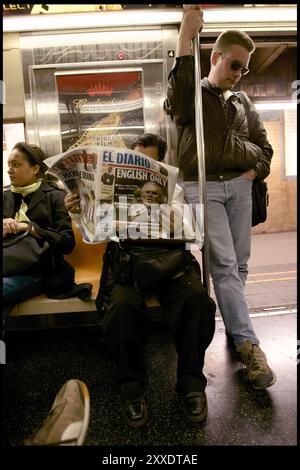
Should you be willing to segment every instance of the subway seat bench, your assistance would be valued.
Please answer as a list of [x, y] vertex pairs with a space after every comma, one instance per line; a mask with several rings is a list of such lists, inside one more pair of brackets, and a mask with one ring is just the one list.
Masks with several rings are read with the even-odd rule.
[[[75, 235], [76, 243], [74, 250], [71, 254], [65, 255], [65, 259], [75, 268], [75, 281], [77, 284], [89, 282], [93, 285], [91, 297], [88, 301], [83, 301], [76, 297], [61, 299], [51, 299], [43, 294], [34, 297], [18, 304], [11, 310], [9, 316], [14, 317], [29, 315], [45, 315], [69, 313], [90, 312], [96, 312], [95, 300], [99, 289], [99, 284], [103, 261], [103, 257], [106, 247], [106, 243], [102, 244], [89, 245], [83, 242], [81, 234], [73, 223], [73, 230]], [[149, 308], [154, 308], [159, 307], [158, 299], [154, 296], [150, 296], [146, 299], [146, 303]]]
[[75, 268], [75, 281], [77, 284], [90, 282], [93, 285], [91, 297], [88, 301], [83, 301], [76, 297], [61, 299], [51, 299], [43, 294], [34, 297], [18, 304], [10, 311], [10, 316], [34, 315], [83, 312], [92, 312], [96, 311], [95, 300], [97, 295], [102, 267], [102, 259], [106, 248], [106, 244], [89, 245], [83, 242], [81, 234], [73, 223], [73, 230], [75, 235], [76, 243], [75, 247], [72, 253], [63, 257]]

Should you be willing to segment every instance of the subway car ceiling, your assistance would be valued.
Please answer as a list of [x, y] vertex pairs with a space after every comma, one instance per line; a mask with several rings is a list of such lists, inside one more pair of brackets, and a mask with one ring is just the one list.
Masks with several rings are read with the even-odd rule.
[[[169, 31], [173, 34], [170, 49], [175, 49], [174, 41], [180, 22], [182, 11], [177, 8], [173, 9], [137, 10], [135, 13], [132, 9], [115, 12], [102, 12], [96, 15], [99, 24], [101, 19], [102, 26], [97, 28], [92, 22], [87, 28], [68, 29], [58, 25], [58, 21], [68, 15], [68, 23], [74, 26], [79, 15], [83, 17], [95, 20], [95, 14], [73, 14], [74, 21], [70, 22], [70, 15], [59, 14], [55, 15], [37, 15], [33, 17], [22, 17], [21, 26], [18, 31], [12, 22], [16, 18], [4, 18], [4, 76], [6, 99], [6, 103], [4, 107], [4, 121], [9, 122], [16, 120], [25, 120], [24, 89], [28, 88], [28, 67], [37, 63], [34, 57], [34, 53], [39, 47], [43, 47], [45, 54], [54, 48], [52, 42], [56, 43], [57, 49], [76, 44], [100, 32], [102, 37], [123, 32], [130, 31], [130, 35], [144, 31], [144, 35], [151, 34], [151, 31], [161, 32], [164, 39]], [[289, 99], [291, 94], [290, 83], [296, 78], [297, 48], [297, 36], [296, 8], [291, 6], [278, 9], [272, 8], [246, 9], [239, 7], [204, 11], [205, 28], [201, 34], [201, 68], [203, 76], [207, 75], [209, 68], [210, 53], [214, 41], [221, 31], [230, 28], [240, 28], [249, 33], [256, 43], [256, 50], [252, 57], [250, 65], [251, 72], [242, 80], [244, 84], [262, 83], [268, 80], [282, 83], [281, 89], [286, 89], [285, 93], [281, 93], [280, 99]], [[25, 37], [29, 46], [27, 51], [31, 58], [29, 62], [24, 67], [24, 57], [22, 62], [22, 47]], [[165, 56], [168, 70], [174, 60], [171, 56], [167, 57], [169, 47], [163, 47], [161, 57]], [[29, 21], [35, 20], [39, 26], [40, 31], [32, 30], [24, 33], [25, 26], [29, 27]], [[42, 29], [50, 27], [52, 18], [55, 17], [58, 30]], [[120, 15], [121, 26], [113, 25], [112, 18], [116, 18], [116, 14]], [[240, 17], [240, 23], [233, 20]], [[66, 54], [66, 63], [70, 61]], [[253, 17], [253, 10], [257, 11]], [[100, 60], [95, 56], [95, 61]], [[245, 18], [245, 9], [247, 13]]]

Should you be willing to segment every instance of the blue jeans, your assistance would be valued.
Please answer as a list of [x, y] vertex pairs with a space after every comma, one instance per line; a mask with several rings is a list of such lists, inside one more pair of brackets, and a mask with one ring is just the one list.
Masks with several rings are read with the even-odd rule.
[[[250, 319], [244, 289], [248, 272], [248, 261], [250, 256], [252, 209], [252, 199], [251, 195], [252, 181], [240, 176], [223, 182], [215, 181], [206, 181], [206, 195], [208, 230], [209, 252], [209, 267], [217, 300], [226, 330], [232, 337], [236, 345], [240, 344], [248, 340], [253, 344], [260, 344], [256, 336]], [[198, 182], [184, 182], [183, 185], [188, 202], [194, 204], [199, 201], [198, 188]]]
[[3, 320], [5, 321], [7, 315], [13, 306], [20, 302], [27, 300], [37, 295], [41, 294], [44, 290], [44, 278], [40, 275], [31, 275], [21, 274], [23, 275], [18, 275], [6, 277], [3, 277], [3, 307], [4, 305]]

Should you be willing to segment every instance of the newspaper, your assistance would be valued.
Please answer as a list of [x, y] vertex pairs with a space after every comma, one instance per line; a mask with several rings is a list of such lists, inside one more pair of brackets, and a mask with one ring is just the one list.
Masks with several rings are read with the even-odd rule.
[[[135, 150], [110, 147], [87, 146], [69, 150], [49, 158], [44, 161], [48, 168], [47, 172], [57, 177], [63, 184], [69, 194], [80, 194], [80, 212], [78, 220], [84, 241], [88, 243], [102, 243], [111, 239], [167, 239], [187, 238], [182, 234], [174, 233], [174, 219], [172, 231], [172, 219], [183, 216], [177, 212], [168, 210], [172, 204], [178, 173], [178, 168], [157, 161]], [[176, 225], [182, 227], [182, 222]]]

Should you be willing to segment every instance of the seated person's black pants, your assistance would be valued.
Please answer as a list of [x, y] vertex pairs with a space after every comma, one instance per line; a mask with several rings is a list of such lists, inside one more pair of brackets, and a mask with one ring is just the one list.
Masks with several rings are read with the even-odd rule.
[[[155, 292], [160, 302], [164, 315], [172, 330], [178, 355], [177, 376], [177, 388], [180, 393], [185, 394], [191, 391], [204, 391], [207, 381], [203, 373], [203, 368], [206, 349], [212, 341], [215, 328], [215, 302], [208, 295], [201, 281], [200, 269], [193, 263], [191, 267], [185, 274], [178, 278], [165, 283], [160, 289]], [[149, 328], [149, 321], [146, 314], [146, 307], [143, 294], [135, 292], [133, 285], [126, 285], [114, 284], [107, 311], [102, 323], [105, 344], [108, 354], [119, 365], [119, 376], [118, 380], [121, 398], [131, 400], [143, 396], [144, 390], [145, 364], [144, 359], [144, 346]]]

